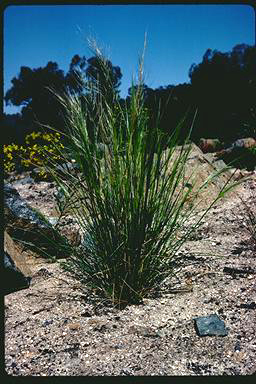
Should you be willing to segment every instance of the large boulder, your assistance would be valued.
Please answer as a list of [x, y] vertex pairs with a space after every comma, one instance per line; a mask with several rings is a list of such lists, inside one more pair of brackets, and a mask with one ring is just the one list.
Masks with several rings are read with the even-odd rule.
[[[190, 200], [195, 202], [198, 210], [205, 209], [209, 206], [218, 195], [222, 189], [232, 176], [234, 169], [227, 169], [222, 172], [220, 171], [227, 168], [226, 164], [222, 161], [215, 158], [213, 154], [204, 154], [200, 148], [196, 144], [192, 143], [191, 145], [191, 149], [184, 167], [184, 171], [183, 180], [180, 187], [185, 191], [193, 186], [190, 196]], [[175, 150], [168, 166], [168, 170], [172, 170], [174, 160], [176, 159], [183, 147], [178, 146]], [[200, 188], [209, 177], [215, 175], [217, 177], [213, 177], [204, 188]], [[235, 190], [230, 190], [226, 197], [233, 196], [235, 195]], [[233, 180], [235, 182], [235, 176]]]
[[32, 273], [27, 265], [24, 257], [22, 257], [20, 251], [17, 246], [5, 230], [4, 235], [4, 268], [2, 269], [1, 288], [1, 294], [7, 295], [8, 294], [22, 289], [29, 288], [30, 284]]
[[13, 239], [20, 241], [34, 251], [42, 256], [58, 257], [62, 258], [68, 255], [70, 248], [67, 239], [62, 236], [55, 230], [51, 224], [41, 213], [30, 206], [23, 200], [17, 190], [9, 184], [4, 184], [4, 208], [5, 230], [11, 235]]

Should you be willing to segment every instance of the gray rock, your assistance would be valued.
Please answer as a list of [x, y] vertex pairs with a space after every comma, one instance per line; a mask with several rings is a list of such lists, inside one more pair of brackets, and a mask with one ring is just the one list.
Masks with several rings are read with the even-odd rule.
[[220, 336], [226, 336], [228, 333], [227, 328], [226, 330], [225, 323], [215, 314], [207, 316], [195, 318], [195, 325], [196, 331], [199, 336], [215, 336], [213, 335]]
[[8, 184], [4, 184], [4, 201], [5, 205], [4, 208], [5, 218], [5, 222], [7, 227], [13, 226], [14, 223], [16, 227], [24, 228], [24, 226], [29, 228], [34, 227], [48, 230], [51, 229], [51, 225], [44, 217], [44, 216], [28, 205], [21, 197], [19, 193], [15, 188]]
[[30, 206], [23, 200], [17, 190], [9, 184], [4, 184], [4, 208], [5, 228], [8, 233], [15, 239], [22, 242], [35, 251], [43, 256], [62, 257], [60, 258], [67, 256], [68, 248], [69, 250], [67, 239], [62, 236], [56, 231], [48, 220], [41, 213]]
[[58, 217], [48, 217], [48, 220], [53, 227], [57, 225], [56, 224], [58, 223]]

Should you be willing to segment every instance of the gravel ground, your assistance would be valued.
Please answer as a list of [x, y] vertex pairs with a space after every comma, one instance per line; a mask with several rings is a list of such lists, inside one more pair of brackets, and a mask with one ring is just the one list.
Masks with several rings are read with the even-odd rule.
[[[56, 263], [50, 263], [24, 251], [24, 254], [33, 273], [31, 287], [5, 296], [5, 358], [6, 374], [16, 376], [98, 376], [134, 376], [203, 375], [251, 375], [256, 373], [255, 353], [256, 349], [255, 323], [256, 299], [256, 249], [245, 224], [245, 213], [238, 196], [243, 197], [246, 202], [252, 203], [252, 192], [256, 197], [256, 172], [251, 179], [239, 187], [235, 195], [216, 206], [205, 219], [202, 226], [190, 241], [185, 244], [181, 251], [185, 267], [173, 278], [165, 281], [157, 294], [145, 299], [142, 305], [132, 305], [120, 311], [96, 300]], [[10, 180], [27, 202], [39, 209], [47, 216], [54, 216], [53, 194], [55, 190], [54, 184], [45, 182], [35, 183], [25, 174], [20, 180]], [[228, 329], [228, 336], [199, 337], [195, 330], [194, 317], [217, 314]]]

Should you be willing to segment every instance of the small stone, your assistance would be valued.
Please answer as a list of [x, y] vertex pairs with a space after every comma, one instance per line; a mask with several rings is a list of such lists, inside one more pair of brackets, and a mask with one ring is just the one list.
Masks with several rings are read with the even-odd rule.
[[121, 372], [121, 374], [130, 375], [131, 375], [132, 372], [130, 368], [123, 368]]
[[81, 316], [84, 317], [92, 317], [92, 315], [89, 311], [85, 311], [81, 313]]
[[215, 314], [207, 316], [195, 318], [195, 325], [196, 331], [199, 336], [215, 336], [213, 335], [221, 336], [225, 336], [229, 333], [228, 332], [223, 321]]
[[164, 329], [160, 329], [156, 331], [156, 335], [163, 338], [164, 337], [165, 337], [167, 333]]
[[81, 327], [80, 323], [71, 323], [69, 324], [68, 325], [69, 329], [73, 330], [77, 330]]
[[58, 220], [58, 218], [56, 217], [48, 217], [48, 220], [53, 227], [57, 224]]
[[234, 351], [235, 350], [237, 352], [241, 351], [241, 345], [239, 341], [237, 341], [235, 345]]
[[242, 304], [241, 303], [240, 308], [251, 309], [256, 309], [256, 303], [254, 302], [250, 302], [252, 303], [248, 303]]
[[53, 323], [53, 320], [45, 320], [42, 325], [44, 327], [49, 325]]

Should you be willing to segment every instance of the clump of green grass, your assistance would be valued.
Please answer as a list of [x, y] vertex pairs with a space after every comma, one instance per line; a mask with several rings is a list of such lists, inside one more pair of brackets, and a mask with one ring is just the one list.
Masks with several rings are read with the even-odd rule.
[[[82, 282], [115, 305], [122, 307], [132, 303], [138, 303], [174, 271], [177, 251], [196, 228], [208, 209], [204, 212], [199, 220], [188, 228], [184, 225], [191, 216], [195, 205], [191, 199], [193, 188], [182, 188], [184, 177], [184, 169], [190, 150], [189, 134], [185, 143], [176, 151], [180, 131], [185, 118], [181, 121], [176, 130], [167, 140], [168, 150], [162, 151], [162, 134], [159, 124], [159, 117], [155, 123], [155, 130], [148, 131], [148, 115], [143, 103], [143, 59], [140, 63], [138, 85], [132, 88], [131, 102], [123, 107], [114, 91], [106, 59], [99, 50], [94, 50], [105, 81], [100, 84], [97, 79], [88, 85], [87, 92], [82, 98], [68, 95], [64, 96], [56, 95], [68, 112], [66, 141], [67, 149], [59, 153], [65, 163], [74, 158], [80, 170], [80, 175], [73, 175], [64, 168], [60, 176], [56, 168], [54, 159], [49, 159], [46, 168], [53, 176], [65, 196], [66, 202], [66, 211], [76, 217], [84, 234], [82, 246], [73, 249], [73, 254], [64, 265], [70, 271]], [[213, 199], [213, 203], [223, 196], [228, 187]], [[201, 188], [205, 187], [211, 179], [210, 177]], [[112, 90], [112, 98], [108, 97]]]

